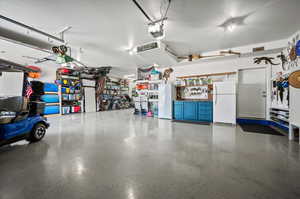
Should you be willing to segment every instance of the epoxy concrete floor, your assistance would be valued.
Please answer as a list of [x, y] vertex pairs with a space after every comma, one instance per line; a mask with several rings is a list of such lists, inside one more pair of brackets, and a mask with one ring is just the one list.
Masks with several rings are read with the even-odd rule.
[[251, 199], [255, 198], [266, 199], [300, 199], [300, 161], [299, 145], [295, 142], [289, 142], [286, 137], [246, 133], [242, 132], [240, 128], [226, 125], [213, 125], [209, 126], [179, 123], [132, 115], [131, 110], [81, 114], [49, 119], [52, 125], [43, 141], [29, 145], [24, 141], [0, 149], [0, 199], [135, 199], [232, 199], [236, 198]]

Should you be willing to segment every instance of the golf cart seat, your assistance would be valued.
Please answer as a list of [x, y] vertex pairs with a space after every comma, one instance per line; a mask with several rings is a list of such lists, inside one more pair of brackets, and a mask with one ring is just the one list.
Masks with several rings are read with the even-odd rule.
[[27, 117], [28, 117], [29, 110], [28, 109], [28, 99], [24, 97], [15, 96], [13, 97], [0, 97], [0, 124], [7, 124], [12, 122], [16, 122], [24, 119]]

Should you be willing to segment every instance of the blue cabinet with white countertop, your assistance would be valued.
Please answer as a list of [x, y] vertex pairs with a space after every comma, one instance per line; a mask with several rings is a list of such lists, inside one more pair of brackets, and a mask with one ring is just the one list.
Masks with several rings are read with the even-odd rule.
[[213, 105], [212, 101], [174, 101], [173, 118], [175, 120], [187, 121], [204, 122], [212, 122], [213, 120]]

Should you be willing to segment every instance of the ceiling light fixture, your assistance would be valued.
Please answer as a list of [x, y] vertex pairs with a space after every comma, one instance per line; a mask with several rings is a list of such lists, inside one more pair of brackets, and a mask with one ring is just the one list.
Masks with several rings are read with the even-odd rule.
[[148, 25], [148, 31], [151, 35], [154, 38], [158, 40], [160, 40], [164, 38], [165, 36], [164, 25], [163, 20], [161, 23], [159, 22], [152, 23]]
[[137, 48], [135, 46], [134, 48], [128, 51], [129, 55], [135, 55], [137, 52]]
[[226, 29], [230, 32], [233, 32], [236, 28], [237, 25], [233, 23], [229, 25], [228, 25]]
[[223, 22], [222, 24], [217, 27], [219, 27], [224, 29], [224, 31], [234, 32], [238, 26], [242, 26], [245, 25], [245, 21], [248, 16], [250, 16], [250, 14], [247, 15], [235, 17], [231, 17]]

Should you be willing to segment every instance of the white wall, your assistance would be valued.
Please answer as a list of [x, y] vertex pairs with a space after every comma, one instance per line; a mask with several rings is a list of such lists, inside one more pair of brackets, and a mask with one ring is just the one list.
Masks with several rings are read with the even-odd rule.
[[[191, 62], [184, 61], [177, 64], [171, 67], [175, 70], [171, 75], [171, 79], [175, 81], [175, 77], [180, 76], [191, 75], [208, 74], [213, 73], [232, 72], [236, 72], [240, 69], [250, 68], [255, 67], [261, 67], [264, 65], [258, 65], [254, 64], [253, 57], [245, 57], [239, 58], [236, 56], [227, 56], [224, 58], [214, 58], [198, 60]], [[244, 46], [232, 48], [231, 51], [237, 51], [243, 53], [247, 53], [252, 52], [252, 48], [264, 46], [266, 50], [271, 50], [286, 47], [287, 43], [286, 39], [283, 40], [280, 40], [271, 42], [261, 43]], [[205, 56], [208, 55], [214, 55], [219, 54], [220, 50], [201, 54]], [[275, 57], [280, 53], [265, 55], [263, 56]], [[279, 62], [279, 59], [273, 62]], [[227, 50], [229, 49], [224, 49]]]
[[23, 87], [24, 73], [20, 72], [2, 72], [0, 75], [0, 96], [22, 96]]
[[[269, 67], [271, 66], [262, 64], [260, 65], [254, 64], [253, 57], [248, 57], [250, 58], [237, 58], [224, 60], [212, 61], [208, 62], [188, 63], [186, 65], [173, 67], [174, 71], [171, 75], [171, 80], [175, 80], [177, 78], [175, 77], [190, 75], [210, 74], [213, 73], [233, 72], [237, 72], [240, 69], [252, 68], [265, 66], [266, 67], [271, 68]], [[267, 56], [270, 57], [274, 57], [278, 55], [279, 54], [271, 54]]]

